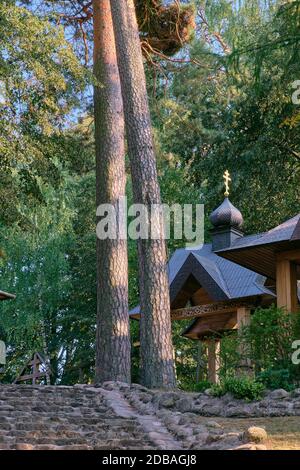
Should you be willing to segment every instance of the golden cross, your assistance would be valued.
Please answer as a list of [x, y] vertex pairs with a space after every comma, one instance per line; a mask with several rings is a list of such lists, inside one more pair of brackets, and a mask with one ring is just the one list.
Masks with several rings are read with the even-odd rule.
[[231, 182], [232, 181], [230, 177], [230, 175], [228, 171], [229, 170], [226, 170], [223, 176], [223, 177], [225, 181], [225, 194], [224, 192], [225, 197], [228, 197], [229, 195], [229, 182]]

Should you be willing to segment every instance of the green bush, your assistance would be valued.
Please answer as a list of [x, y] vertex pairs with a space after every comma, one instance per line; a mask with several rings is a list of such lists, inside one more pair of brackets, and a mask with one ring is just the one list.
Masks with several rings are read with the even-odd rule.
[[239, 349], [239, 338], [236, 330], [234, 330], [225, 333], [221, 340], [220, 357], [219, 359], [220, 363], [219, 375], [221, 380], [228, 376], [233, 376], [241, 360]]
[[194, 389], [195, 392], [203, 392], [207, 389], [211, 388], [211, 383], [208, 381], [206, 379], [195, 384]]
[[[238, 332], [234, 330], [222, 335], [219, 361], [220, 365], [219, 375], [222, 386], [212, 387], [212, 391], [217, 397], [229, 391], [237, 397], [246, 398], [250, 400], [256, 397], [256, 388], [264, 384], [267, 389], [283, 388], [289, 391], [300, 384], [300, 369], [299, 365], [292, 364], [291, 357], [293, 351], [292, 347], [293, 341], [300, 338], [300, 313], [290, 314], [274, 305], [268, 308], [258, 308], [251, 316], [251, 321], [249, 325], [245, 326]], [[179, 340], [182, 323], [173, 321], [174, 341], [176, 352], [176, 363], [179, 388], [189, 391], [203, 392], [210, 385], [206, 380], [196, 383], [196, 369], [200, 370], [202, 378], [208, 378], [205, 372], [207, 361], [205, 347], [199, 355], [199, 344], [181, 339]], [[251, 392], [253, 380], [249, 382], [238, 378], [236, 382], [231, 383], [233, 379], [227, 379], [235, 376], [240, 364], [244, 363], [249, 358], [256, 378], [254, 388]], [[223, 385], [229, 381], [227, 387], [232, 389], [225, 390]]]
[[291, 372], [287, 369], [268, 369], [258, 374], [257, 379], [259, 381], [267, 387], [267, 388], [272, 390], [282, 388], [288, 391], [294, 390], [295, 386], [292, 381]]
[[243, 328], [241, 335], [242, 339], [248, 347], [250, 359], [255, 368], [256, 373], [270, 369], [289, 369], [291, 366], [291, 360], [292, 344], [294, 340], [299, 338], [299, 327], [300, 317], [297, 313], [290, 314], [285, 311], [274, 306], [267, 309], [258, 308], [251, 317], [251, 322], [249, 326]]
[[226, 393], [231, 393], [234, 397], [234, 398], [247, 400], [250, 401], [257, 400], [261, 399], [265, 388], [264, 384], [253, 379], [246, 377], [237, 378], [233, 377], [228, 377], [223, 379], [221, 383], [217, 385], [213, 385], [211, 388], [213, 397], [214, 396], [220, 397]]
[[211, 391], [211, 395], [215, 397], [220, 397], [224, 395], [225, 395], [226, 391], [224, 385], [224, 383], [220, 384], [216, 384], [212, 385], [210, 389]]

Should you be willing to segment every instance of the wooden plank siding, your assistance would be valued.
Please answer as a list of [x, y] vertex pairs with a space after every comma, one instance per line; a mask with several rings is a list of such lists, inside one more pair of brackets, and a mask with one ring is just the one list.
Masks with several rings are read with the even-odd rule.
[[299, 309], [297, 294], [297, 269], [296, 264], [288, 259], [282, 258], [284, 259], [278, 259], [276, 265], [276, 280], [277, 302], [277, 306], [285, 309], [289, 312], [295, 312]]

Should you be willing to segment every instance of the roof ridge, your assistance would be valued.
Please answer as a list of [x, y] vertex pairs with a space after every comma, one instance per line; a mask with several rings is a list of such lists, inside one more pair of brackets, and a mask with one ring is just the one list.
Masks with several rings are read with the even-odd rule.
[[265, 279], [265, 280], [267, 279], [266, 276], [263, 276], [259, 274], [257, 274], [256, 281], [255, 279], [254, 283], [259, 290], [264, 293], [268, 293], [274, 296], [275, 296], [275, 294], [263, 284], [260, 284], [257, 280], [259, 277]]
[[291, 240], [299, 240], [300, 238], [300, 213], [299, 215], [299, 219], [297, 223], [290, 239]]
[[294, 216], [290, 218], [287, 219], [278, 225], [272, 228], [266, 232], [264, 233], [272, 233], [274, 231], [279, 230], [285, 225], [289, 222], [292, 221], [298, 217], [299, 220], [298, 221], [296, 224], [296, 226], [297, 226], [300, 219], [300, 213], [299, 213]]
[[[223, 274], [218, 264], [212, 260], [207, 256], [203, 255], [202, 256], [197, 254], [198, 255], [193, 255], [196, 256], [201, 259], [199, 260], [200, 262], [202, 257], [203, 258], [209, 262], [209, 264], [213, 266], [219, 275], [223, 282], [225, 290], [224, 291], [223, 286], [219, 286], [228, 297], [230, 300], [231, 296], [231, 295], [228, 285], [223, 276]], [[212, 251], [210, 255], [213, 255], [219, 260], [223, 259], [217, 255]], [[212, 277], [209, 272], [210, 277]], [[203, 266], [201, 262], [202, 268]]]

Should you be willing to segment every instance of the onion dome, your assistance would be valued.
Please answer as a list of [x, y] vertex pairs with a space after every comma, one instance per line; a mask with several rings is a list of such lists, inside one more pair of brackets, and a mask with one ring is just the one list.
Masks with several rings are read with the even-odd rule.
[[226, 196], [221, 205], [212, 212], [210, 216], [210, 220], [212, 224], [215, 228], [227, 226], [229, 227], [233, 227], [238, 229], [242, 227], [243, 223], [243, 218], [241, 212], [235, 207], [233, 205]]

